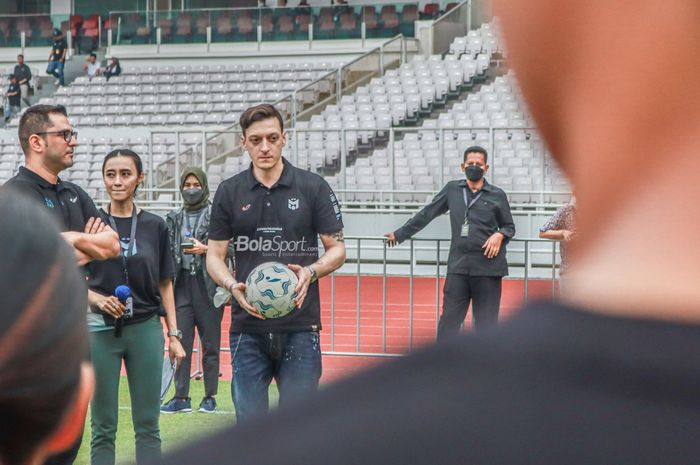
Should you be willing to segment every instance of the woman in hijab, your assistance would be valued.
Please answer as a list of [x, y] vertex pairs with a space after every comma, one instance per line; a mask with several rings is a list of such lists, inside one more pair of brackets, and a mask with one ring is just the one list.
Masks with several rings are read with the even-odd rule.
[[219, 358], [223, 305], [216, 307], [213, 302], [213, 297], [216, 291], [216, 285], [207, 273], [206, 266], [207, 241], [211, 207], [207, 177], [203, 170], [196, 167], [190, 167], [185, 169], [181, 177], [180, 188], [183, 200], [183, 207], [170, 212], [166, 218], [169, 234], [172, 254], [176, 269], [176, 274], [174, 287], [178, 328], [183, 332], [182, 343], [187, 355], [177, 370], [175, 377], [175, 396], [160, 408], [163, 414], [192, 412], [189, 390], [191, 364], [195, 326], [201, 340], [200, 351], [202, 355], [205, 395], [198, 407], [201, 413], [215, 413], [219, 373]]

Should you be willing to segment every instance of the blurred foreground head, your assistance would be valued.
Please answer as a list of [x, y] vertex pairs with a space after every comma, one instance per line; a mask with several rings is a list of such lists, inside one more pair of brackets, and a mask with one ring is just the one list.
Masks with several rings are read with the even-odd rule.
[[[700, 298], [700, 259], [696, 234], [700, 224], [700, 210], [687, 206], [700, 197], [700, 94], [697, 83], [700, 76], [700, 3], [696, 0], [658, 1], [563, 2], [558, 0], [494, 0], [495, 13], [499, 16], [512, 65], [530, 109], [549, 148], [576, 188], [578, 238], [572, 261], [572, 301], [594, 308], [603, 306], [621, 314], [631, 308], [651, 316], [700, 321], [696, 311]], [[672, 309], [661, 315], [659, 306]]]
[[25, 465], [42, 462], [44, 456], [67, 449], [82, 432], [84, 413], [91, 389], [91, 370], [84, 362], [87, 349], [85, 314], [87, 306], [85, 281], [78, 270], [71, 248], [61, 237], [53, 220], [32, 202], [21, 195], [0, 189], [0, 248], [2, 256], [0, 264], [0, 394], [0, 463]]

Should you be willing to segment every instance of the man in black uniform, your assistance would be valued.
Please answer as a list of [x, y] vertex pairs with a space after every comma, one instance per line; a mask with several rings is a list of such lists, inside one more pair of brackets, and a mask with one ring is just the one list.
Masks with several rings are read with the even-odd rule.
[[57, 84], [61, 86], [65, 86], [64, 75], [64, 69], [67, 50], [67, 44], [64, 39], [61, 30], [55, 28], [54, 33], [54, 41], [48, 61], [47, 74], [54, 75], [57, 79]]
[[507, 198], [502, 190], [486, 182], [484, 176], [488, 170], [488, 156], [485, 148], [474, 146], [466, 149], [461, 167], [466, 174], [467, 180], [449, 182], [434, 198], [430, 203], [398, 230], [385, 234], [390, 248], [411, 237], [422, 229], [435, 218], [449, 210], [452, 236], [444, 292], [443, 312], [438, 325], [438, 341], [457, 334], [467, 312], [470, 301], [473, 302], [473, 319], [476, 330], [497, 324], [500, 304], [502, 277], [508, 274], [505, 245], [516, 233]]
[[17, 58], [17, 64], [15, 66], [13, 74], [17, 77], [18, 83], [20, 87], [21, 93], [21, 97], [26, 106], [30, 106], [29, 93], [29, 83], [32, 77], [31, 70], [24, 62], [24, 56], [20, 53]]
[[[247, 421], [251, 416], [268, 410], [268, 388], [272, 379], [276, 379], [282, 405], [316, 390], [321, 374], [321, 357], [319, 335], [321, 328], [319, 290], [317, 280], [339, 268], [345, 260], [342, 217], [336, 197], [331, 188], [320, 176], [295, 167], [280, 155], [286, 141], [281, 114], [271, 105], [263, 104], [248, 109], [240, 117], [242, 136], [241, 140], [252, 161], [250, 168], [221, 183], [214, 199], [210, 220], [207, 265], [209, 274], [222, 287], [229, 290], [233, 297], [230, 341], [233, 368], [232, 395], [239, 421]], [[265, 319], [245, 300], [244, 282], [255, 266], [271, 261], [287, 264], [298, 276], [296, 309], [286, 316], [278, 319]], [[225, 260], [230, 239], [234, 241], [235, 279], [231, 276]], [[326, 253], [318, 257], [318, 235]]]
[[[61, 171], [73, 165], [74, 150], [77, 145], [76, 134], [69, 123], [65, 108], [61, 106], [37, 105], [27, 109], [20, 120], [19, 129], [19, 138], [25, 157], [25, 166], [19, 168], [19, 173], [8, 181], [2, 188], [18, 191], [35, 200], [37, 207], [45, 209], [56, 219], [64, 239], [73, 246], [77, 262], [82, 266], [95, 259], [100, 260], [118, 256], [120, 250], [117, 234], [101, 221], [94, 203], [83, 189], [72, 183], [61, 180], [58, 176]], [[70, 450], [63, 454], [49, 458], [48, 464], [71, 464], [77, 454], [82, 436], [80, 436], [78, 443]]]

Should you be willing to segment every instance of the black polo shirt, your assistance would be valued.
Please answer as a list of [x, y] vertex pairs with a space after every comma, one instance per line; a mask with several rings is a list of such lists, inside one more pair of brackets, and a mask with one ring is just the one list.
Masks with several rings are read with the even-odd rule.
[[[396, 239], [401, 242], [417, 233], [435, 218], [450, 210], [451, 243], [448, 261], [448, 273], [456, 273], [474, 276], [504, 276], [508, 274], [508, 267], [506, 259], [506, 245], [516, 232], [506, 194], [499, 188], [490, 184], [485, 181], [480, 193], [472, 195], [468, 192], [466, 180], [455, 180], [448, 183], [433, 199], [430, 203], [395, 232]], [[483, 244], [494, 232], [501, 232], [505, 237], [501, 248], [497, 256], [490, 259], [484, 256]], [[469, 201], [478, 196], [477, 200], [468, 211], [469, 229], [468, 237], [460, 237], [465, 218], [466, 203], [464, 197], [465, 192]]]
[[38, 205], [47, 209], [57, 221], [61, 231], [72, 231], [83, 232], [87, 221], [92, 217], [97, 218], [99, 214], [95, 204], [86, 192], [76, 184], [58, 179], [56, 184], [51, 183], [32, 171], [24, 167], [20, 167], [18, 174], [9, 180], [3, 187], [22, 192], [30, 198], [37, 200]]
[[[252, 171], [252, 165], [246, 170], [222, 182], [218, 188], [213, 202], [209, 234], [211, 240], [233, 240], [236, 267], [235, 275], [236, 281], [245, 281], [252, 269], [261, 263], [273, 261], [289, 264], [310, 265], [318, 259], [318, 234], [328, 234], [341, 231], [343, 227], [342, 217], [336, 196], [326, 181], [316, 174], [296, 168], [287, 160], [283, 158], [284, 168], [279, 181], [269, 189], [256, 180]], [[231, 332], [287, 332], [321, 330], [319, 290], [317, 282], [310, 285], [306, 298], [301, 308], [280, 319], [259, 320], [241, 309], [237, 302], [233, 302]]]
[[64, 39], [60, 39], [54, 41], [52, 49], [52, 54], [51, 61], [58, 61], [62, 60], [64, 52], [67, 48], [67, 44]]
[[16, 94], [8, 97], [9, 105], [12, 106], [18, 107], [21, 105], [21, 101], [20, 86], [16, 80], [14, 83], [10, 83], [7, 93], [14, 93]]
[[18, 83], [25, 79], [30, 80], [32, 76], [30, 68], [25, 64], [16, 64], [13, 73], [16, 76]]

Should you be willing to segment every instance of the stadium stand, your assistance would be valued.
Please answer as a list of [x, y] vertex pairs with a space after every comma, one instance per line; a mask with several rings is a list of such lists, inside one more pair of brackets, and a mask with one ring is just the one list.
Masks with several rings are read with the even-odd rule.
[[[254, 103], [276, 101], [327, 73], [333, 65], [326, 63], [313, 64], [305, 63], [298, 65], [289, 63], [280, 65], [252, 64], [187, 65], [175, 66], [151, 66], [135, 69], [126, 69], [123, 74], [106, 81], [103, 76], [89, 80], [84, 76], [77, 78], [72, 85], [59, 88], [52, 97], [42, 99], [37, 103], [65, 105], [68, 110], [74, 125], [90, 127], [144, 125], [152, 126], [173, 125], [230, 125], [237, 122], [240, 111]], [[16, 126], [19, 118], [15, 118], [11, 124]]]

